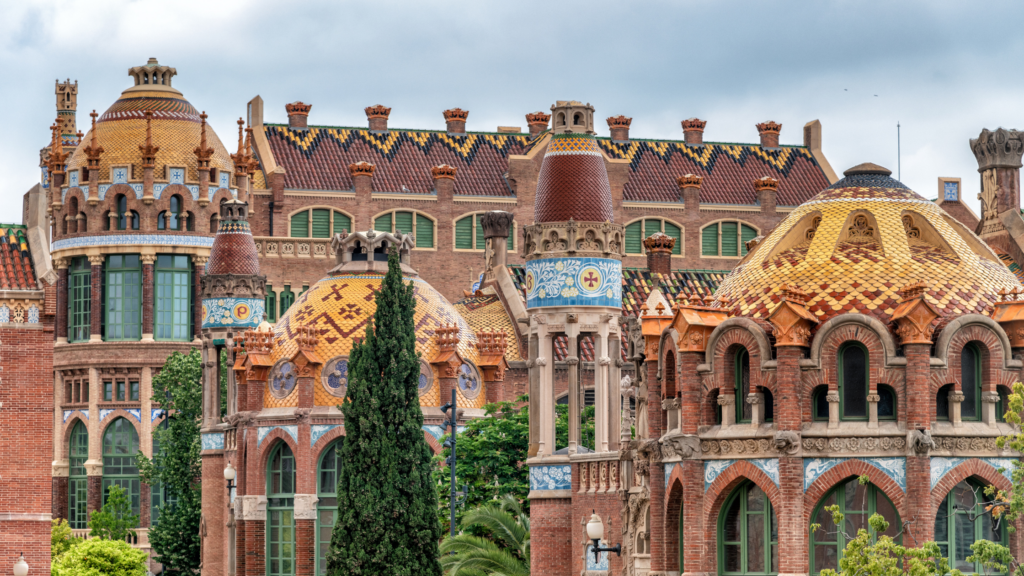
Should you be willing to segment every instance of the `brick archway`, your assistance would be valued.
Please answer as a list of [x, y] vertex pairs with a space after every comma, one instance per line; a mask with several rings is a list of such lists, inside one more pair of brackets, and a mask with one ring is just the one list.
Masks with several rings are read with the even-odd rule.
[[433, 454], [434, 455], [438, 455], [442, 453], [442, 448], [436, 439], [428, 432], [424, 430], [423, 433], [425, 439]]
[[804, 524], [809, 525], [812, 513], [823, 497], [832, 489], [841, 482], [851, 477], [864, 475], [868, 475], [871, 482], [887, 496], [902, 518], [907, 517], [905, 491], [890, 477], [874, 465], [859, 459], [851, 459], [833, 467], [819, 476], [805, 492], [803, 510]]
[[748, 480], [760, 487], [768, 497], [778, 520], [782, 497], [779, 487], [760, 469], [745, 460], [739, 460], [731, 465], [719, 475], [705, 491], [703, 500], [704, 546], [704, 565], [702, 571], [714, 574], [718, 574], [718, 542], [717, 533], [719, 516], [724, 503], [737, 487]]
[[1008, 490], [1012, 488], [1011, 482], [996, 470], [992, 465], [977, 458], [971, 458], [949, 470], [939, 481], [931, 491], [932, 509], [936, 509], [946, 496], [958, 483], [971, 477], [977, 477], [1001, 490]]
[[246, 478], [246, 495], [266, 496], [266, 470], [270, 455], [279, 442], [284, 442], [291, 449], [296, 462], [296, 475], [306, 473], [300, 469], [299, 452], [297, 442], [289, 433], [280, 428], [275, 428], [264, 437], [263, 441], [259, 443], [258, 450], [256, 477], [254, 486]]

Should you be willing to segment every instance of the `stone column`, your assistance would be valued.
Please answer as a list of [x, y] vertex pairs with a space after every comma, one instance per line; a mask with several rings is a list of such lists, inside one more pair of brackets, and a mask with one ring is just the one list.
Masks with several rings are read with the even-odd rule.
[[485, 281], [496, 280], [494, 270], [504, 268], [507, 264], [507, 244], [508, 238], [513, 229], [513, 216], [510, 212], [496, 211], [491, 211], [483, 214], [482, 221], [487, 249], [486, 254]]
[[542, 325], [543, 331], [541, 335], [542, 340], [540, 356], [535, 360], [540, 367], [540, 451], [543, 456], [552, 456], [556, 450], [555, 437], [555, 421], [553, 383], [553, 335], [546, 330], [546, 326]]
[[[530, 414], [540, 414], [540, 371], [541, 367], [536, 361], [539, 355], [539, 336], [532, 333], [529, 337], [528, 366], [528, 398]], [[529, 425], [529, 444], [528, 457], [533, 457], [538, 454], [540, 443], [540, 433], [539, 418], [530, 418]]]
[[607, 376], [609, 362], [607, 340], [607, 324], [600, 324], [598, 333], [593, 336], [595, 360], [594, 380], [595, 398], [595, 420], [594, 424], [595, 438], [595, 452], [608, 452], [608, 387]]
[[568, 366], [568, 446], [570, 454], [575, 454], [580, 443], [580, 423], [581, 413], [580, 398], [579, 363], [578, 324], [571, 324], [567, 326], [568, 338], [568, 348], [569, 356], [565, 359]]
[[54, 260], [54, 264], [57, 269], [58, 277], [56, 291], [56, 340], [57, 344], [66, 344], [68, 339], [68, 297], [69, 261], [65, 258], [58, 258]]
[[203, 371], [203, 417], [202, 430], [211, 432], [220, 422], [219, 365], [219, 348], [208, 341], [208, 344], [202, 347], [201, 352]]
[[154, 265], [156, 258], [156, 254], [142, 254], [140, 258], [142, 265], [142, 333], [141, 342], [152, 342], [154, 339], [155, 329], [154, 325], [155, 303], [155, 293]]
[[[665, 538], [657, 537], [665, 533], [665, 500], [666, 496], [664, 474], [665, 466], [661, 459], [660, 449], [651, 452], [649, 471], [650, 507], [650, 544], [651, 572], [660, 572], [667, 569], [666, 548]], [[654, 442], [664, 434], [663, 412], [661, 408], [662, 392], [662, 380], [658, 379], [659, 358], [657, 348], [649, 349], [657, 343], [648, 342], [647, 368], [648, 398], [648, 420], [650, 441]]]
[[608, 341], [609, 356], [608, 377], [606, 395], [608, 402], [608, 450], [616, 453], [620, 446], [620, 437], [619, 432], [621, 428], [622, 412], [622, 398], [619, 391], [621, 376], [621, 367], [623, 363], [620, 349], [621, 341], [618, 334], [611, 334]]
[[948, 417], [954, 428], [955, 427], [962, 427], [962, 416], [961, 407], [966, 395], [962, 392], [956, 391], [950, 391], [947, 396], [948, 400], [949, 413]]
[[224, 457], [224, 433], [220, 431], [214, 432], [210, 431], [203, 434], [204, 446], [219, 446], [219, 448], [202, 450], [202, 505], [204, 524], [201, 534], [202, 542], [202, 562], [204, 574], [226, 574], [225, 549], [223, 545], [225, 537], [225, 526], [227, 519], [226, 485], [223, 474], [226, 463]]
[[87, 426], [89, 438], [88, 447], [88, 458], [85, 464], [87, 479], [87, 518], [91, 518], [92, 512], [101, 508], [101, 488], [103, 468], [102, 455], [102, 443], [98, 404], [102, 396], [102, 382], [97, 368], [89, 368], [89, 417]]
[[89, 256], [89, 261], [91, 265], [90, 282], [91, 280], [90, 337], [90, 342], [98, 342], [102, 341], [101, 323], [103, 308], [102, 301], [103, 271], [104, 255]]

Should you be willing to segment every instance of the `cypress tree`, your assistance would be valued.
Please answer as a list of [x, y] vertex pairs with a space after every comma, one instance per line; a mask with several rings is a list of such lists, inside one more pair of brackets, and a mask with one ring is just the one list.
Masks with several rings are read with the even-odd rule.
[[344, 416], [346, 438], [341, 451], [343, 461], [338, 484], [338, 519], [333, 531], [327, 558], [329, 576], [366, 575], [439, 576], [441, 571], [438, 548], [441, 533], [436, 511], [438, 504], [432, 481], [431, 452], [424, 438], [422, 428], [423, 419], [418, 396], [419, 360], [415, 345], [413, 285], [403, 285], [397, 250], [389, 251], [388, 270], [375, 297], [376, 311], [366, 330], [364, 340], [353, 347], [349, 361], [349, 379], [346, 400], [341, 408]]

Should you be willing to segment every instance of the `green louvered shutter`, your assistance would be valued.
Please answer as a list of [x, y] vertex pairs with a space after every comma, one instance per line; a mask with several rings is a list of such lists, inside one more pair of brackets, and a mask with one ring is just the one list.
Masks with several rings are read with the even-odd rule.
[[510, 229], [510, 233], [507, 242], [507, 250], [511, 252], [514, 250], [514, 238], [516, 233], [515, 224], [513, 223]]
[[296, 214], [291, 217], [291, 237], [304, 238], [309, 236], [309, 223], [308, 221], [309, 215], [308, 211], [303, 211]]
[[434, 240], [433, 236], [434, 230], [434, 222], [424, 215], [416, 214], [416, 246], [422, 248], [434, 248]]
[[475, 240], [475, 245], [476, 249], [481, 250], [485, 249], [485, 239], [484, 230], [482, 222], [482, 214], [477, 214], [475, 221], [476, 225]]
[[722, 256], [735, 256], [739, 255], [738, 248], [738, 229], [736, 222], [723, 222], [721, 225], [721, 236]]
[[649, 219], [644, 221], [644, 239], [648, 238], [654, 234], [662, 231], [662, 220]]
[[345, 231], [350, 233], [353, 231], [350, 218], [346, 215], [340, 212], [335, 211], [334, 213], [333, 234], [339, 234]]
[[682, 241], [680, 228], [671, 223], [665, 222], [664, 227], [664, 234], [676, 240], [671, 254], [680, 255], [681, 253], [681, 249]]
[[408, 234], [413, 232], [413, 213], [409, 212], [395, 212], [395, 230]]
[[330, 238], [330, 210], [326, 209], [314, 209], [312, 212], [312, 237], [317, 238]]
[[706, 227], [702, 230], [702, 256], [718, 256], [718, 234], [719, 224], [714, 224]]
[[642, 253], [642, 249], [641, 245], [642, 241], [642, 229], [641, 231], [642, 222], [638, 221], [627, 226], [625, 232], [625, 249], [627, 254], [637, 254]]
[[753, 239], [757, 236], [757, 232], [752, 227], [745, 225], [741, 225], [741, 254], [746, 256], [747, 252], [746, 243]]
[[456, 249], [471, 249], [473, 246], [472, 237], [473, 217], [466, 217], [456, 221], [455, 234]]
[[392, 213], [388, 213], [377, 218], [374, 223], [374, 229], [378, 231], [387, 232], [392, 232]]

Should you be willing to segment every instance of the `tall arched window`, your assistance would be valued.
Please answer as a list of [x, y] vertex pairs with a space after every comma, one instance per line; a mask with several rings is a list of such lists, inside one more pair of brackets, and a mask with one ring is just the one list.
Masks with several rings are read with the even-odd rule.
[[124, 340], [138, 340], [141, 336], [141, 309], [142, 305], [141, 292], [141, 269], [139, 254], [108, 255], [106, 262], [104, 295], [105, 301], [105, 341]]
[[73, 428], [69, 445], [68, 515], [69, 525], [74, 529], [87, 529], [87, 507], [88, 479], [86, 474], [85, 463], [88, 458], [88, 432], [86, 426], [79, 420]]
[[967, 557], [972, 555], [971, 544], [978, 540], [987, 540], [1006, 545], [1007, 537], [1004, 520], [996, 522], [983, 504], [985, 497], [983, 484], [972, 478], [957, 484], [950, 492], [939, 506], [936, 515], [934, 529], [934, 539], [939, 545], [943, 555], [949, 558], [951, 567], [962, 571], [983, 574], [998, 574], [978, 562], [967, 562]]
[[747, 252], [746, 243], [758, 236], [757, 229], [744, 223], [735, 221], [724, 221], [710, 224], [701, 230], [701, 256], [711, 256], [734, 257], [745, 256]]
[[282, 316], [286, 314], [288, 310], [295, 300], [295, 294], [291, 291], [290, 286], [286, 284], [280, 295], [280, 312]]
[[435, 232], [434, 220], [424, 214], [407, 211], [393, 211], [375, 217], [373, 228], [378, 231], [391, 232], [400, 231], [407, 234], [412, 234], [415, 239], [415, 249], [431, 249], [435, 247], [434, 231]]
[[102, 497], [104, 504], [108, 495], [108, 488], [112, 485], [117, 485], [121, 487], [131, 502], [133, 513], [137, 515], [140, 511], [140, 482], [139, 473], [136, 463], [136, 456], [139, 450], [139, 441], [137, 433], [133, 425], [123, 417], [119, 417], [108, 426], [103, 436], [103, 466]]
[[964, 398], [961, 404], [961, 419], [966, 421], [973, 420], [980, 420], [982, 411], [980, 406], [982, 382], [982, 371], [981, 352], [978, 346], [972, 341], [964, 346], [961, 356], [961, 390]]
[[267, 476], [267, 496], [268, 500], [267, 511], [268, 524], [266, 529], [267, 547], [267, 576], [291, 576], [295, 574], [296, 543], [294, 513], [294, 501], [296, 474], [294, 457], [289, 445], [280, 441], [274, 448], [269, 460]]
[[827, 399], [828, 389], [828, 385], [819, 385], [812, 390], [812, 419], [818, 421], [827, 421], [829, 418], [829, 404]]
[[866, 420], [868, 416], [868, 353], [865, 347], [857, 342], [848, 342], [839, 349], [839, 378], [840, 418], [844, 420]]
[[748, 395], [751, 391], [750, 382], [750, 377], [749, 354], [745, 348], [737, 348], [734, 360], [734, 377], [735, 397], [736, 423], [751, 423], [753, 406], [747, 402]]
[[306, 210], [293, 214], [290, 219], [290, 237], [297, 238], [330, 238], [334, 234], [338, 234], [343, 231], [352, 232], [352, 219], [343, 212], [326, 208], [316, 208], [310, 210]]
[[344, 437], [341, 437], [327, 448], [322, 454], [318, 468], [317, 485], [318, 502], [316, 534], [317, 556], [317, 564], [316, 575], [323, 576], [327, 574], [326, 554], [330, 544], [332, 531], [337, 519], [338, 506], [337, 501], [337, 487], [342, 464], [341, 453]]
[[139, 230], [139, 218], [137, 212], [129, 210], [127, 206], [127, 197], [122, 194], [118, 194], [115, 200], [116, 202], [117, 214], [118, 230]]
[[68, 277], [68, 342], [80, 342], [89, 340], [91, 333], [91, 265], [85, 256], [71, 258]]
[[[838, 570], [838, 563], [848, 543], [846, 536], [855, 537], [859, 528], [870, 531], [868, 521], [871, 515], [878, 513], [889, 523], [889, 528], [882, 534], [893, 537], [900, 533], [901, 528], [899, 516], [894, 506], [881, 490], [871, 484], [861, 485], [858, 478], [854, 477], [840, 483], [827, 494], [819, 503], [811, 517], [811, 523], [820, 523], [820, 528], [810, 534], [811, 544], [810, 548], [812, 572], [816, 574], [825, 569]], [[837, 526], [833, 521], [832, 513], [824, 508], [838, 504], [840, 512], [844, 514], [843, 524]], [[872, 541], [877, 541], [878, 534], [874, 534]]]
[[[173, 509], [177, 502], [177, 495], [162, 483], [158, 482], [151, 485], [151, 509], [150, 526], [154, 526], [157, 522], [160, 516], [165, 510], [165, 505], [167, 511]], [[161, 453], [162, 449], [155, 435], [152, 441], [154, 455]], [[165, 418], [157, 427], [163, 430], [167, 430], [169, 426], [169, 419]]]
[[156, 330], [155, 339], [160, 340], [189, 341], [191, 333], [191, 271], [190, 260], [187, 255], [162, 254], [157, 256], [155, 270], [156, 320], [155, 324]]
[[685, 573], [684, 566], [684, 512], [685, 502], [681, 501], [680, 505], [678, 523], [678, 573], [681, 574]]
[[736, 488], [725, 503], [720, 514], [718, 532], [719, 574], [740, 575], [751, 574], [758, 575], [777, 574], [779, 561], [778, 542], [778, 522], [772, 506], [766, 494], [755, 483], [747, 481]]
[[175, 194], [171, 196], [169, 203], [169, 210], [161, 212], [158, 216], [158, 230], [175, 230], [180, 231], [186, 229], [186, 223], [187, 215], [183, 213], [182, 200], [179, 195]]

